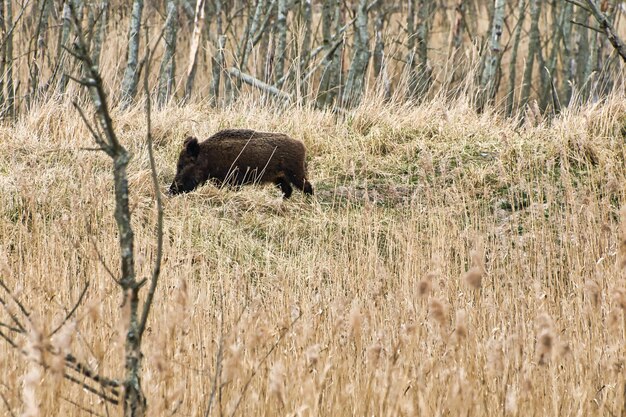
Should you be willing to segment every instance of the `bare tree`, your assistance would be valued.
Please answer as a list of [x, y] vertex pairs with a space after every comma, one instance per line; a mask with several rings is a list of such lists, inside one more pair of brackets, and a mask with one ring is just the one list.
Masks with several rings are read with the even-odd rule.
[[134, 0], [132, 8], [131, 18], [128, 35], [128, 45], [126, 66], [121, 86], [121, 92], [120, 103], [122, 108], [126, 108], [130, 105], [136, 94], [138, 82], [138, 60], [140, 36], [140, 32], [141, 18], [144, 5], [143, 0]]
[[[140, 310], [139, 291], [144, 283], [137, 280], [135, 273], [134, 252], [134, 235], [131, 225], [127, 168], [130, 158], [129, 153], [117, 138], [110, 115], [108, 104], [101, 77], [90, 58], [82, 28], [73, 8], [72, 13], [76, 36], [72, 55], [82, 62], [87, 71], [87, 76], [77, 82], [88, 88], [95, 110], [98, 130], [91, 126], [80, 107], [76, 106], [99, 148], [112, 158], [113, 165], [115, 208], [114, 216], [118, 227], [121, 264], [121, 276], [118, 282], [123, 294], [123, 305], [128, 306], [129, 310], [125, 347], [124, 412], [125, 417], [142, 417], [146, 415], [147, 403], [141, 387], [141, 364], [142, 356], [141, 349], [142, 339], [159, 277], [162, 252], [162, 207], [152, 152], [152, 144], [150, 132], [150, 97], [147, 93], [146, 113], [148, 120], [148, 131], [147, 136], [153, 183], [155, 190], [158, 213], [157, 238], [157, 252], [148, 294]], [[148, 51], [145, 59], [146, 71], [149, 71], [150, 56]], [[145, 88], [147, 91], [147, 77], [145, 77]]]
[[[416, 6], [415, 0], [409, 0], [409, 13], [407, 16], [407, 30], [409, 39], [408, 46], [407, 68], [408, 70], [408, 96], [414, 99], [421, 100], [430, 87], [432, 72], [428, 62], [428, 41], [430, 26], [429, 22], [431, 13], [432, 0], [419, 0], [419, 4]], [[416, 27], [414, 21], [416, 11], [418, 20]]]
[[91, 54], [91, 58], [93, 63], [96, 67], [99, 67], [100, 58], [101, 52], [106, 30], [109, 4], [109, 0], [102, 0], [97, 8], [99, 8], [98, 13], [96, 20], [96, 24], [94, 28], [94, 34], [92, 42]]
[[197, 56], [205, 18], [205, 8], [204, 6], [205, 0], [197, 0], [194, 21], [194, 26], [190, 43], [189, 62], [187, 73], [187, 79], [185, 87], [185, 101], [190, 99], [192, 93], [197, 67]]
[[287, 4], [287, 0], [278, 0], [278, 9], [275, 30], [277, 39], [275, 56], [274, 75], [276, 82], [276, 86], [280, 89], [284, 80], [283, 78], [285, 58], [287, 42], [287, 15], [288, 11]]
[[530, 13], [531, 23], [529, 37], [528, 53], [525, 66], [522, 90], [521, 95], [521, 106], [525, 107], [529, 100], [532, 81], [532, 75], [535, 58], [538, 52], [540, 46], [539, 21], [542, 0], [530, 0]]
[[511, 116], [513, 112], [515, 96], [516, 82], [517, 72], [516, 74], [517, 64], [517, 58], [523, 25], [526, 12], [526, 0], [518, 0], [518, 4], [517, 8], [518, 12], [518, 20], [516, 24], [512, 41], [513, 43], [509, 67], [509, 84], [506, 99], [506, 112], [507, 116]]
[[495, 0], [492, 27], [490, 37], [489, 55], [487, 55], [481, 79], [481, 97], [479, 103], [479, 109], [481, 109], [488, 103], [492, 101], [496, 94], [499, 82], [500, 62], [502, 49], [501, 40], [504, 22], [505, 0]]
[[7, 96], [6, 105], [6, 113], [11, 118], [15, 118], [15, 92], [13, 80], [13, 29], [14, 27], [12, 9], [12, 0], [6, 0], [5, 15], [5, 22], [8, 22], [5, 26], [9, 28], [4, 40], [5, 44], [5, 63], [6, 73], [5, 77], [6, 81]]
[[210, 88], [210, 99], [213, 106], [217, 105], [219, 99], [220, 81], [221, 75], [225, 64], [224, 49], [226, 41], [226, 37], [223, 35], [222, 28], [222, 0], [214, 0], [215, 5], [216, 23], [216, 32], [217, 42], [215, 46], [216, 50], [212, 59], [212, 78]]
[[349, 71], [347, 77], [342, 102], [343, 106], [351, 106], [359, 102], [363, 93], [366, 74], [370, 58], [368, 24], [368, 13], [367, 0], [359, 0], [355, 25], [354, 44], [354, 53]]
[[32, 46], [33, 55], [29, 67], [29, 79], [28, 86], [27, 107], [29, 107], [32, 101], [36, 99], [39, 92], [39, 87], [41, 67], [43, 67], [45, 55], [47, 49], [45, 44], [50, 10], [52, 2], [51, 0], [43, 0], [39, 8], [39, 16], [38, 21], [33, 39], [36, 41], [36, 45]]
[[164, 38], [165, 46], [165, 51], [162, 60], [159, 72], [157, 103], [160, 107], [166, 104], [172, 93], [173, 86], [175, 75], [175, 62], [176, 40], [178, 25], [178, 19], [177, 0], [168, 0], [167, 7], [167, 18], [165, 24], [165, 34]]

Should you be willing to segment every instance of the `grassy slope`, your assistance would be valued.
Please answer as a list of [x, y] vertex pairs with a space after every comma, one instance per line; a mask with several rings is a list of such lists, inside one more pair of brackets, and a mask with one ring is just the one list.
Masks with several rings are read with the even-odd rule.
[[[259, 368], [240, 406], [239, 415], [432, 415], [469, 413], [473, 415], [617, 415], [624, 412], [624, 325], [625, 283], [619, 267], [619, 209], [624, 203], [625, 180], [623, 127], [626, 123], [626, 102], [617, 100], [565, 116], [548, 125], [518, 127], [491, 114], [477, 115], [461, 103], [450, 107], [432, 103], [415, 109], [367, 104], [343, 121], [319, 112], [293, 109], [281, 113], [247, 104], [220, 113], [205, 107], [168, 108], [154, 115], [157, 165], [162, 186], [170, 185], [180, 144], [188, 132], [203, 138], [224, 127], [243, 127], [284, 132], [303, 140], [308, 147], [310, 176], [317, 193], [312, 202], [298, 194], [285, 203], [273, 187], [248, 187], [238, 192], [206, 186], [194, 193], [166, 200], [165, 255], [162, 279], [145, 344], [144, 384], [154, 415], [167, 415], [178, 406], [182, 416], [203, 413], [208, 400], [223, 320], [224, 346], [222, 401], [216, 407], [230, 414], [252, 370]], [[76, 330], [51, 341], [71, 350], [107, 375], [121, 375], [123, 346], [119, 292], [98, 258], [98, 251], [114, 271], [118, 263], [109, 160], [102, 154], [80, 149], [94, 146], [71, 105], [46, 105], [12, 127], [0, 127], [0, 271], [34, 313], [32, 341], [61, 321], [88, 279], [92, 285], [85, 305], [79, 309]], [[5, 344], [0, 344], [1, 390], [16, 412], [33, 403], [32, 389], [44, 415], [80, 415], [80, 410], [61, 398], [66, 396], [102, 414], [106, 412], [93, 396], [23, 360]], [[148, 276], [154, 251], [154, 212], [141, 108], [114, 117], [120, 138], [134, 155], [130, 173], [139, 275]], [[269, 359], [259, 367], [259, 362], [298, 310], [303, 315]], [[473, 266], [483, 281], [480, 290], [467, 285], [464, 273]]]

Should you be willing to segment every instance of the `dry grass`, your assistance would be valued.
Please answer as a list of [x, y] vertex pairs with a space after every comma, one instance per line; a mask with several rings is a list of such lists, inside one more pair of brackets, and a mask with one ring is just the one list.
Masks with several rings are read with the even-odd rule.
[[[285, 132], [304, 141], [309, 149], [309, 168], [317, 196], [310, 201], [298, 194], [285, 203], [276, 189], [247, 187], [238, 192], [205, 186], [195, 193], [165, 200], [165, 264], [144, 344], [144, 386], [152, 415], [203, 416], [209, 400], [220, 340], [224, 347], [221, 382], [211, 415], [231, 415], [252, 373], [256, 371], [236, 413], [241, 416], [462, 415], [619, 416], [625, 412], [625, 330], [626, 280], [620, 262], [626, 255], [626, 231], [620, 228], [620, 207], [626, 203], [623, 127], [626, 123], [626, 101], [614, 98], [605, 104], [563, 115], [550, 125], [520, 127], [493, 114], [477, 115], [466, 106], [431, 103], [416, 108], [366, 103], [343, 121], [322, 112], [293, 108], [281, 112], [246, 101], [222, 112], [200, 106], [168, 108], [153, 115], [159, 180], [165, 188], [173, 176], [176, 156], [186, 132], [204, 137], [224, 127], [244, 127]], [[106, 408], [95, 397], [59, 377], [59, 365], [41, 349], [46, 343], [69, 350], [107, 376], [122, 376], [123, 316], [120, 293], [98, 258], [99, 251], [110, 268], [116, 271], [118, 259], [110, 161], [105, 155], [80, 149], [92, 146], [88, 133], [69, 104], [50, 103], [34, 110], [13, 126], [0, 126], [0, 273], [33, 313], [30, 337], [23, 341], [28, 357], [48, 361], [52, 370], [44, 371], [4, 343], [0, 344], [0, 390], [14, 413], [28, 415], [88, 415], [66, 398], [102, 415], [120, 415], [120, 409]], [[148, 276], [154, 252], [154, 211], [141, 106], [114, 117], [119, 137], [134, 155], [129, 169], [139, 277]], [[48, 340], [42, 336], [59, 324], [88, 280], [92, 285], [71, 329]], [[266, 361], [261, 360], [282, 334], [286, 335]], [[0, 415], [10, 415], [6, 405], [0, 405]]]

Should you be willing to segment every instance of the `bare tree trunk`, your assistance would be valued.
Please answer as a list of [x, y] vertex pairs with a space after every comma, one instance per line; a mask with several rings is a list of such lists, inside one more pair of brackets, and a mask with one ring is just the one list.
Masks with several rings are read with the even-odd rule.
[[505, 4], [505, 0], [495, 0], [493, 16], [493, 21], [490, 39], [490, 52], [486, 59], [481, 80], [481, 97], [479, 101], [479, 109], [483, 109], [487, 104], [491, 102], [496, 95], [497, 91], [500, 68], [500, 62], [502, 49], [500, 44], [503, 28], [504, 20]]
[[550, 53], [547, 62], [545, 62], [545, 67], [540, 68], [541, 80], [541, 87], [540, 108], [544, 109], [548, 108], [548, 104], [554, 101], [554, 88], [556, 81], [556, 69], [558, 52], [562, 50], [561, 45], [563, 38], [563, 30], [564, 20], [566, 13], [566, 4], [561, 4], [559, 9], [559, 2], [552, 4], [552, 17], [554, 28]]
[[357, 104], [360, 100], [363, 93], [366, 74], [370, 56], [369, 43], [367, 0], [359, 0], [355, 25], [354, 44], [354, 53], [350, 68], [347, 76], [345, 88], [342, 100], [342, 106], [352, 106]]
[[108, 0], [102, 0], [99, 5], [99, 16], [96, 22], [96, 26], [94, 29], [95, 33], [93, 38], [91, 56], [92, 61], [96, 68], [99, 68], [100, 57], [104, 38], [105, 38], [105, 33], [108, 21], [107, 22], [108, 12]]
[[[576, 40], [574, 44], [575, 68], [575, 82], [581, 93], [584, 86], [585, 78], [585, 71], [586, 65], [589, 55], [589, 49], [588, 28], [581, 26], [577, 26], [574, 36]], [[588, 25], [589, 18], [589, 14], [586, 9], [579, 7], [575, 18], [576, 22], [584, 25]]]
[[134, 0], [132, 9], [131, 18], [128, 35], [128, 46], [126, 66], [121, 86], [121, 92], [120, 103], [122, 108], [127, 108], [132, 102], [137, 92], [138, 80], [138, 55], [140, 39], [140, 30], [142, 13], [144, 4], [142, 0]]
[[506, 102], [506, 113], [509, 118], [513, 113], [515, 96], [516, 82], [516, 78], [517, 58], [522, 29], [523, 29], [523, 24], [526, 12], [526, 0], [518, 0], [518, 21], [516, 25], [513, 37], [513, 44], [510, 61], [509, 70], [509, 87], [507, 91]]
[[224, 50], [226, 39], [222, 32], [222, 0], [214, 0], [216, 19], [216, 31], [217, 41], [215, 54], [212, 58], [212, 77], [209, 94], [212, 106], [217, 106], [219, 101], [219, 97], [221, 74], [223, 70], [225, 62], [224, 61]]
[[[10, 29], [6, 36], [5, 42], [6, 70], [7, 105], [7, 116], [12, 119], [15, 117], [15, 93], [13, 81], [13, 31]], [[6, 27], [11, 29], [13, 25], [12, 4], [12, 0], [7, 0], [5, 9], [6, 13]]]
[[205, 19], [204, 14], [205, 9], [204, 4], [205, 0], [197, 0], [195, 12], [193, 33], [191, 39], [189, 57], [189, 64], [187, 72], [187, 79], [185, 87], [185, 101], [188, 101], [191, 97], [197, 66], [197, 59], [200, 40], [202, 33], [202, 28]]
[[571, 99], [572, 93], [572, 84], [575, 80], [575, 57], [574, 53], [572, 32], [573, 26], [572, 22], [573, 16], [573, 4], [567, 3], [565, 6], [565, 11], [562, 30], [564, 39], [563, 40], [564, 48], [562, 57], [563, 65], [563, 79], [561, 95], [564, 103], [568, 106]]
[[177, 0], [168, 0], [167, 11], [167, 17], [165, 25], [165, 34], [164, 38], [165, 44], [165, 50], [159, 73], [159, 77], [157, 101], [157, 106], [164, 106], [170, 98], [172, 93], [175, 75], [175, 61], [176, 39], [178, 24], [178, 11]]
[[332, 28], [335, 27], [337, 35], [342, 24], [340, 7], [338, 0], [324, 0], [322, 8], [322, 26], [323, 48], [326, 52], [322, 64], [323, 68], [318, 90], [317, 107], [327, 107], [332, 105], [337, 95], [337, 89], [340, 67], [340, 53], [338, 50], [339, 44], [335, 49], [333, 43]]
[[[2, 46], [0, 46], [0, 119], [4, 117], [5, 111], [5, 94], [4, 90], [5, 84], [6, 53], [6, 42], [3, 42]], [[4, 0], [0, 0], [0, 29], [1, 33], [6, 34], [7, 28], [6, 29], [5, 15]]]
[[306, 73], [310, 60], [311, 54], [312, 32], [312, 19], [311, 0], [302, 0], [302, 10], [301, 14], [302, 18], [302, 26], [304, 32], [300, 52], [299, 70], [300, 74], [299, 79], [301, 80], [300, 87], [300, 92], [301, 96], [308, 96], [308, 84], [306, 80], [305, 81], [302, 75]]
[[537, 54], [540, 46], [539, 29], [538, 27], [542, 0], [531, 0], [530, 5], [530, 12], [531, 24], [529, 36], [529, 41], [528, 54], [525, 67], [521, 97], [521, 107], [524, 108], [529, 100], [532, 81], [532, 75], [535, 57]]
[[[429, 22], [431, 11], [432, 0], [420, 0], [417, 9], [418, 25], [407, 35], [413, 39], [409, 44], [408, 75], [409, 79], [408, 84], [408, 96], [414, 99], [421, 100], [424, 96], [430, 87], [431, 81], [431, 69], [428, 62], [428, 48]], [[414, 25], [413, 21], [414, 17], [413, 12], [407, 18], [407, 32], [409, 27]], [[410, 0], [409, 4], [409, 8], [415, 7], [415, 0]]]
[[69, 80], [66, 73], [66, 65], [67, 57], [63, 48], [68, 47], [69, 36], [71, 29], [71, 2], [75, 0], [65, 0], [64, 3], [62, 15], [62, 24], [60, 41], [58, 46], [57, 53], [56, 72], [60, 74], [61, 78], [57, 87], [57, 93], [62, 95], [65, 91]]
[[465, 0], [457, 0], [455, 8], [455, 15], [453, 28], [452, 32], [452, 36], [450, 50], [448, 56], [455, 54], [460, 50], [463, 44], [463, 37], [465, 29]]
[[287, 0], [278, 0], [278, 8], [276, 26], [276, 35], [277, 39], [274, 70], [274, 76], [277, 88], [281, 88], [284, 81], [283, 77], [287, 40]]
[[[250, 23], [250, 34], [247, 39], [245, 45], [245, 57], [247, 61], [251, 55], [254, 44], [254, 39], [259, 30], [261, 23], [261, 19], [263, 15], [263, 11], [266, 0], [258, 0], [256, 5], [254, 14]], [[241, 62], [240, 66], [243, 72], [247, 71], [247, 62]]]
[[384, 48], [384, 42], [382, 34], [384, 26], [385, 14], [380, 3], [376, 8], [375, 18], [374, 22], [375, 44], [373, 54], [373, 66], [374, 76], [378, 79], [381, 73], [383, 64]]
[[44, 64], [45, 53], [47, 48], [45, 42], [48, 25], [49, 14], [52, 2], [51, 0], [43, 0], [43, 1], [40, 7], [39, 18], [34, 38], [37, 41], [33, 48], [33, 56], [29, 66], [29, 76], [27, 102], [26, 104], [28, 108], [37, 97], [40, 90], [39, 85], [41, 68]]

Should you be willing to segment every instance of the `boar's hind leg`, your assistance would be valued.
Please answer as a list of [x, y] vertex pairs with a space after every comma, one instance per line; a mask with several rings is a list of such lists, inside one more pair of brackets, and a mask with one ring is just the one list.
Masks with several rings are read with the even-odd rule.
[[274, 182], [281, 190], [283, 194], [285, 199], [290, 198], [291, 195], [293, 190], [288, 181], [285, 177], [282, 176], [277, 178]]

